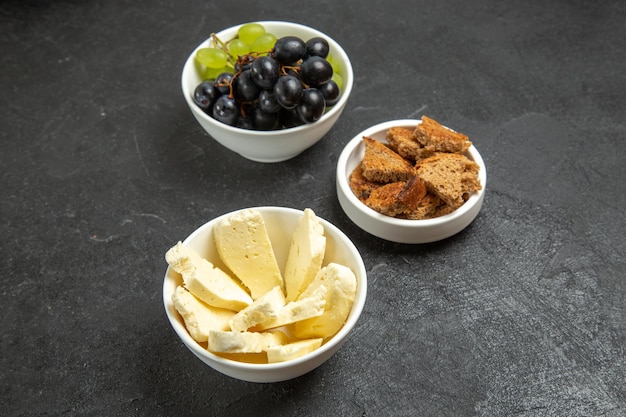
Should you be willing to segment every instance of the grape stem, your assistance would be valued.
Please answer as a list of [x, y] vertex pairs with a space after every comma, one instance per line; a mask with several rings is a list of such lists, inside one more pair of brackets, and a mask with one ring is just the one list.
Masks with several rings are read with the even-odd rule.
[[280, 64], [280, 71], [282, 75], [287, 75], [287, 71], [290, 70], [291, 70], [296, 73], [299, 74], [300, 68], [299, 66], [289, 66]]
[[222, 41], [217, 35], [216, 33], [211, 33], [210, 37], [213, 41], [216, 47], [217, 47], [223, 50], [227, 55], [227, 66], [230, 68], [234, 68], [234, 64], [233, 64], [228, 45], [234, 38], [227, 42]]
[[211, 33], [210, 37], [212, 38], [215, 44], [228, 54], [229, 52], [229, 50], [227, 44], [222, 41], [215, 33]]

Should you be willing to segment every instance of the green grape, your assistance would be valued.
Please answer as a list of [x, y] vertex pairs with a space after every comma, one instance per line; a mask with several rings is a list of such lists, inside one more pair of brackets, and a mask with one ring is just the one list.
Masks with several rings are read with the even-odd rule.
[[335, 59], [335, 57], [331, 54], [329, 54], [326, 59], [331, 65], [334, 73], [341, 73], [339, 65], [339, 60]]
[[262, 53], [262, 55], [266, 55], [274, 46], [277, 40], [276, 36], [270, 33], [264, 33], [258, 37], [250, 47], [250, 51], [253, 52]]
[[331, 78], [338, 86], [341, 91], [343, 88], [343, 80], [341, 76], [341, 75], [336, 72], [334, 72]]
[[238, 35], [241, 40], [248, 45], [252, 45], [257, 38], [265, 32], [265, 28], [261, 24], [257, 23], [248, 23], [241, 26], [238, 31]]
[[221, 68], [226, 66], [228, 60], [228, 56], [225, 51], [217, 48], [202, 48], [197, 51], [196, 56], [197, 61], [206, 67], [211, 68]]
[[201, 72], [201, 78], [204, 80], [212, 80], [216, 79], [219, 74], [226, 72], [232, 72], [232, 68], [230, 68], [226, 66], [219, 68], [213, 68], [205, 67], [204, 71]]
[[237, 60], [238, 56], [243, 56], [249, 53], [250, 49], [248, 45], [240, 39], [233, 39], [228, 45], [230, 56], [235, 60]]

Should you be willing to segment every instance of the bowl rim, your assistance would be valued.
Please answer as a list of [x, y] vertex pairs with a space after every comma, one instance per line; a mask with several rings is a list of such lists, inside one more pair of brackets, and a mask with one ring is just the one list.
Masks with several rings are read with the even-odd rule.
[[[287, 368], [291, 368], [323, 356], [329, 351], [339, 347], [343, 344], [358, 321], [364, 308], [367, 295], [367, 276], [363, 258], [355, 245], [348, 236], [337, 227], [323, 218], [316, 215], [324, 227], [325, 233], [329, 230], [340, 239], [347, 246], [351, 253], [356, 255], [356, 262], [359, 270], [354, 272], [357, 277], [357, 291], [353, 305], [349, 315], [344, 324], [335, 335], [315, 350], [297, 358], [281, 362], [265, 364], [242, 362], [217, 355], [204, 348], [192, 338], [181, 320], [176, 319], [180, 316], [173, 304], [168, 286], [172, 285], [170, 274], [174, 273], [168, 265], [163, 282], [162, 293], [163, 303], [167, 317], [176, 334], [193, 353], [200, 358], [204, 358], [220, 367], [228, 367], [244, 371], [275, 371]], [[238, 209], [220, 215], [206, 222], [195, 230], [182, 241], [183, 246], [187, 244], [200, 234], [220, 220], [243, 210], [256, 209], [262, 212], [270, 210], [285, 213], [303, 215], [303, 210], [279, 206], [257, 206]], [[220, 369], [214, 368], [219, 372], [223, 373]]]
[[296, 134], [312, 126], [317, 125], [341, 112], [349, 99], [354, 83], [354, 75], [351, 62], [347, 54], [341, 45], [326, 33], [312, 27], [299, 23], [277, 20], [266, 20], [264, 21], [250, 21], [222, 29], [214, 33], [219, 37], [223, 33], [237, 32], [238, 28], [248, 23], [258, 23], [266, 27], [270, 26], [281, 25], [298, 28], [302, 30], [315, 32], [315, 36], [322, 36], [329, 42], [331, 52], [344, 63], [346, 73], [342, 75], [343, 85], [342, 94], [338, 102], [323, 114], [321, 118], [315, 122], [290, 128], [266, 131], [260, 130], [250, 130], [228, 125], [215, 120], [199, 108], [193, 101], [192, 92], [186, 88], [186, 76], [195, 71], [194, 58], [197, 51], [210, 44], [211, 40], [210, 36], [197, 45], [185, 60], [181, 74], [181, 86], [185, 100], [196, 116], [210, 124], [221, 128], [234, 134], [252, 134], [259, 137], [268, 136], [279, 136]]
[[362, 140], [363, 136], [370, 136], [393, 127], [414, 127], [423, 122], [418, 119], [400, 119], [382, 122], [365, 129], [353, 137], [343, 149], [338, 159], [337, 168], [337, 182], [339, 190], [352, 206], [375, 221], [391, 226], [411, 228], [434, 227], [453, 221], [463, 216], [471, 210], [474, 206], [482, 201], [487, 183], [486, 167], [482, 158], [473, 143], [465, 154], [480, 166], [479, 179], [482, 189], [472, 194], [468, 200], [460, 207], [452, 212], [442, 216], [430, 219], [413, 220], [396, 218], [377, 212], [360, 201], [352, 191], [349, 185], [349, 178], [350, 172], [347, 172], [349, 160], [355, 152], [362, 152], [364, 148]]

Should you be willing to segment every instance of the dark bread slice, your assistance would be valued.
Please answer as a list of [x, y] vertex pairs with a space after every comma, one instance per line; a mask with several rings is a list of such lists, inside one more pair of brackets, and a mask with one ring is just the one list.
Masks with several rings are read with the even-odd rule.
[[411, 210], [405, 213], [405, 217], [410, 220], [420, 220], [438, 217], [440, 212], [440, 207], [449, 207], [439, 197], [431, 193], [426, 193], [426, 194], [415, 207]]
[[442, 153], [425, 159], [420, 161], [416, 164], [416, 171], [418, 176], [425, 184], [428, 191], [436, 195], [444, 201], [453, 210], [461, 206], [466, 200], [471, 192], [477, 191], [482, 188], [478, 178], [479, 165], [462, 154]]
[[380, 213], [389, 216], [394, 217], [407, 211], [407, 207], [402, 201], [398, 200], [398, 194], [405, 188], [406, 184], [405, 182], [394, 182], [382, 185], [372, 191], [369, 197], [365, 202], [367, 206]]
[[426, 116], [422, 116], [422, 123], [418, 124], [413, 132], [413, 136], [416, 141], [423, 146], [424, 149], [431, 152], [442, 152], [457, 153], [461, 154], [467, 151], [471, 145], [468, 136], [454, 131], [445, 127], [436, 121]]
[[418, 207], [419, 203], [426, 194], [426, 187], [416, 176], [405, 182], [397, 182], [386, 184], [372, 190], [369, 197], [365, 202], [367, 206], [383, 214], [390, 216], [396, 216], [411, 212]]
[[405, 159], [415, 162], [422, 159], [433, 155], [435, 153], [431, 150], [427, 149], [414, 138], [414, 129], [412, 129], [401, 127], [391, 127], [387, 132], [386, 137], [389, 147]]
[[447, 204], [445, 204], [442, 200], [442, 203], [437, 206], [433, 215], [433, 217], [438, 217], [449, 214], [450, 213], [457, 209]]
[[362, 164], [359, 164], [353, 171], [350, 175], [349, 180], [349, 185], [352, 191], [355, 195], [360, 201], [365, 202], [369, 198], [372, 191], [382, 185], [379, 183], [370, 181], [365, 178], [362, 173]]
[[361, 164], [363, 177], [370, 181], [382, 183], [387, 183], [407, 181], [415, 175], [414, 169], [412, 165], [384, 144], [368, 137], [364, 137], [365, 149], [364, 156]]
[[424, 183], [416, 176], [415, 176], [408, 181], [407, 181], [403, 189], [398, 193], [397, 198], [402, 203], [409, 208], [415, 208], [418, 204], [426, 194], [427, 191]]

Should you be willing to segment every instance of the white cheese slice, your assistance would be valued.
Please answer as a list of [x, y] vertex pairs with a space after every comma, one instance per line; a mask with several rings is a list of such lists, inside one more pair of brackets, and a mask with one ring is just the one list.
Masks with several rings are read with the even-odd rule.
[[258, 324], [269, 320], [276, 317], [281, 308], [285, 305], [285, 298], [281, 286], [277, 286], [248, 306], [234, 315], [229, 322], [231, 331], [245, 331]]
[[288, 303], [278, 312], [277, 316], [259, 324], [255, 328], [255, 330], [264, 330], [278, 327], [319, 316], [324, 313], [326, 301], [326, 288], [322, 285], [316, 288], [309, 296]]
[[254, 209], [247, 209], [236, 213], [218, 222], [213, 228], [216, 247], [221, 259], [249, 290], [253, 299], [259, 298], [276, 286], [283, 286], [283, 280], [261, 213]]
[[214, 330], [226, 331], [230, 329], [229, 322], [236, 312], [230, 310], [213, 307], [206, 304], [201, 301], [188, 291], [179, 285], [172, 296], [172, 300], [175, 307], [183, 319], [184, 323], [192, 338], [198, 342], [207, 342], [209, 331]]
[[320, 316], [315, 317], [305, 320], [296, 322], [293, 330], [295, 336], [302, 339], [315, 338], [319, 337], [326, 338], [333, 336], [344, 324], [352, 308], [356, 293], [356, 277], [350, 268], [334, 263], [330, 263], [319, 272], [314, 280], [302, 294], [301, 297], [306, 297], [318, 287], [322, 286], [326, 287], [326, 301], [324, 311]]
[[202, 257], [192, 249], [183, 245], [179, 242], [166, 253], [166, 260], [171, 267], [182, 275], [185, 288], [198, 298], [208, 304], [215, 307], [238, 311], [250, 305], [253, 301], [249, 294], [231, 276]]
[[210, 331], [208, 339], [208, 350], [212, 352], [229, 353], [258, 353], [267, 351], [269, 348], [282, 345], [288, 342], [287, 336], [281, 332], [244, 332], [222, 331]]
[[198, 253], [191, 249], [182, 245], [180, 241], [168, 250], [165, 255], [166, 261], [173, 270], [182, 275], [190, 272], [200, 264], [202, 259]]
[[317, 338], [313, 339], [309, 339], [301, 340], [284, 345], [272, 347], [267, 350], [267, 355], [268, 363], [275, 363], [295, 359], [313, 351], [321, 346], [323, 339], [321, 338]]
[[296, 300], [302, 291], [311, 283], [322, 266], [326, 245], [326, 239], [323, 226], [312, 210], [307, 208], [299, 222], [293, 236], [285, 268], [284, 277], [287, 301], [291, 301]]

